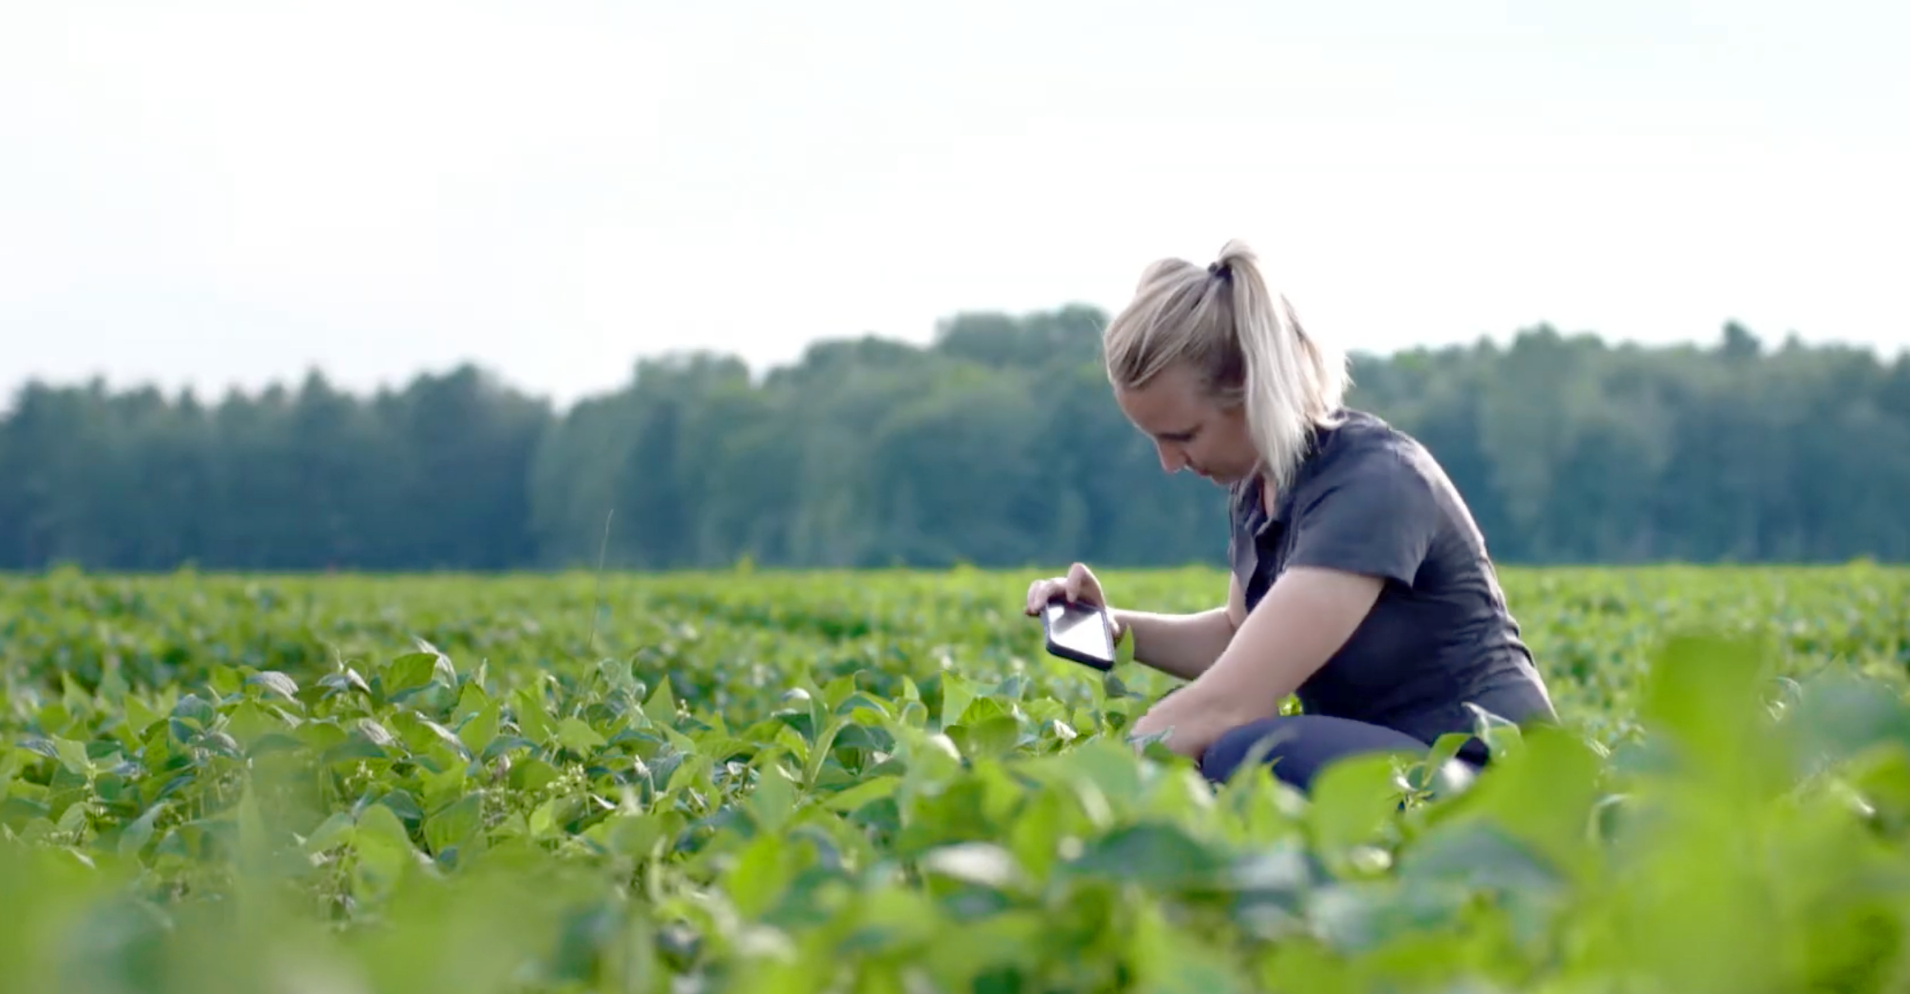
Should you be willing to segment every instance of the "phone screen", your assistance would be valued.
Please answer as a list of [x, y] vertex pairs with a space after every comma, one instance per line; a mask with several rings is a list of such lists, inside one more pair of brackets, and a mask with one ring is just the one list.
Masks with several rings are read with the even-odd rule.
[[1084, 605], [1070, 605], [1058, 602], [1047, 604], [1046, 609], [1050, 638], [1057, 645], [1098, 659], [1113, 660], [1115, 653], [1102, 613], [1097, 609]]

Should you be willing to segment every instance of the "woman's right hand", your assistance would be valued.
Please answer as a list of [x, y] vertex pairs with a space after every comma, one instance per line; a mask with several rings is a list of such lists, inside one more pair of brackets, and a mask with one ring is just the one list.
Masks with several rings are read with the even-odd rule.
[[1057, 597], [1063, 597], [1070, 602], [1085, 603], [1104, 608], [1108, 607], [1100, 584], [1090, 569], [1082, 563], [1073, 563], [1066, 576], [1040, 579], [1031, 583], [1027, 595], [1026, 613], [1030, 616], [1038, 615], [1046, 604]]

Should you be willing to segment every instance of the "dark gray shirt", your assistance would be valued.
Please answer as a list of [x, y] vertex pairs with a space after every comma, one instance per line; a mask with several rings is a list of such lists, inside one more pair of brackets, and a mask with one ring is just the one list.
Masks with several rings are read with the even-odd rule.
[[1475, 723], [1466, 701], [1516, 723], [1557, 718], [1514, 618], [1510, 615], [1481, 534], [1459, 493], [1429, 452], [1415, 440], [1369, 413], [1348, 410], [1341, 425], [1318, 431], [1292, 486], [1277, 498], [1272, 515], [1265, 512], [1259, 477], [1231, 488], [1230, 563], [1251, 612], [1281, 572], [1292, 566], [1316, 566], [1376, 576], [1386, 580], [1376, 604], [1342, 649], [1298, 688], [1296, 695], [1307, 713], [1339, 716], [1392, 727], [1429, 743], [1445, 732], [1472, 732]]

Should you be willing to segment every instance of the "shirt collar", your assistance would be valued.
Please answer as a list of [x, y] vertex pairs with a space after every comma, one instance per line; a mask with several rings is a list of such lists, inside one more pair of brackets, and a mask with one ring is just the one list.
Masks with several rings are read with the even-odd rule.
[[1287, 523], [1292, 513], [1295, 493], [1317, 470], [1319, 454], [1326, 444], [1330, 430], [1317, 427], [1309, 431], [1304, 456], [1287, 491], [1277, 496], [1270, 512], [1262, 504], [1265, 479], [1257, 473], [1251, 476], [1244, 485], [1243, 498], [1246, 502], [1247, 521], [1252, 532], [1258, 537], [1273, 523]]

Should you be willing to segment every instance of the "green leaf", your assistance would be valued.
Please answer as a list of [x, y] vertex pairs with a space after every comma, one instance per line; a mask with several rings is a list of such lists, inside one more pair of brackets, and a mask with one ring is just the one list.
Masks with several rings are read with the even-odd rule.
[[336, 846], [352, 842], [355, 836], [356, 824], [350, 813], [346, 811], [336, 811], [317, 827], [306, 838], [303, 849], [309, 854], [321, 852]]
[[643, 712], [652, 721], [665, 725], [673, 725], [676, 718], [677, 705], [667, 674], [658, 680], [655, 689], [643, 705]]
[[501, 709], [495, 701], [485, 700], [469, 718], [460, 725], [457, 732], [458, 739], [474, 754], [482, 754], [497, 737], [500, 725]]
[[1462, 883], [1468, 888], [1550, 893], [1559, 890], [1569, 882], [1540, 853], [1500, 827], [1486, 821], [1472, 820], [1440, 824], [1418, 840], [1398, 861], [1398, 877], [1404, 881], [1419, 880]]
[[391, 806], [383, 803], [375, 803], [364, 807], [357, 817], [356, 823], [360, 835], [377, 835], [393, 841], [403, 842], [408, 848], [410, 843], [408, 832]]
[[1326, 856], [1338, 858], [1354, 847], [1376, 841], [1398, 808], [1405, 785], [1395, 771], [1393, 757], [1385, 754], [1362, 754], [1345, 758], [1328, 765], [1316, 774], [1311, 785], [1308, 821], [1314, 843]]
[[941, 699], [941, 709], [938, 719], [938, 727], [943, 730], [960, 722], [961, 718], [976, 698], [975, 688], [968, 680], [955, 671], [945, 670], [939, 674], [939, 684]]
[[748, 806], [752, 816], [763, 833], [778, 833], [789, 821], [797, 800], [797, 788], [773, 757], [761, 767], [759, 780], [749, 800]]
[[399, 700], [407, 693], [421, 688], [430, 683], [435, 673], [439, 657], [433, 652], [414, 652], [399, 656], [388, 664], [382, 676], [382, 686], [387, 699]]
[[1196, 840], [1178, 825], [1147, 822], [1120, 827], [1087, 845], [1078, 859], [1062, 864], [1068, 874], [1136, 884], [1159, 890], [1202, 889], [1217, 886], [1230, 860], [1227, 853]]
[[1228, 951], [1194, 930], [1172, 924], [1158, 905], [1142, 901], [1133, 911], [1134, 930], [1128, 941], [1129, 958], [1133, 965], [1137, 989], [1174, 994], [1228, 994], [1250, 990]]
[[559, 771], [549, 763], [539, 757], [531, 756], [520, 759], [512, 765], [509, 775], [509, 782], [512, 789], [533, 792], [540, 791], [560, 777]]
[[453, 847], [464, 849], [482, 828], [483, 798], [482, 793], [469, 793], [435, 813], [425, 821], [424, 832], [427, 845], [433, 853], [441, 853]]
[[605, 739], [585, 722], [576, 717], [566, 717], [558, 723], [558, 741], [565, 748], [581, 756], [588, 756], [595, 750], [605, 745]]
[[724, 878], [724, 891], [739, 914], [746, 920], [758, 919], [770, 909], [794, 877], [796, 868], [784, 839], [772, 831], [755, 835], [739, 854], [734, 865]]
[[518, 728], [527, 739], [540, 745], [550, 742], [555, 733], [555, 726], [550, 720], [542, 700], [531, 687], [522, 687], [511, 694], [512, 709]]
[[832, 794], [823, 800], [823, 805], [832, 810], [844, 812], [852, 811], [864, 805], [893, 795], [902, 782], [901, 778], [896, 776], [881, 776], [861, 782], [845, 790]]
[[1549, 865], [1579, 881], [1588, 882], [1601, 876], [1604, 858], [1590, 843], [1594, 810], [1600, 799], [1598, 757], [1583, 741], [1561, 729], [1539, 726], [1528, 730], [1522, 750], [1495, 762], [1488, 773], [1455, 803], [1442, 828], [1456, 830], [1458, 824], [1474, 819], [1488, 821], [1497, 831], [1535, 853]]
[[1312, 892], [1306, 905], [1310, 929], [1332, 948], [1346, 955], [1370, 953], [1415, 935], [1434, 936], [1451, 943], [1459, 938], [1450, 932], [1472, 899], [1469, 890], [1461, 884], [1434, 880], [1397, 881], [1389, 880], [1341, 883]]
[[998, 890], [1016, 890], [1024, 888], [1028, 882], [1027, 874], [1008, 850], [989, 842], [967, 842], [934, 848], [920, 857], [920, 866], [926, 872]]
[[863, 692], [856, 692], [845, 699], [831, 712], [838, 716], [864, 720], [872, 718], [878, 722], [885, 723], [893, 719], [891, 710], [884, 702]]
[[84, 742], [55, 737], [52, 741], [55, 752], [62, 766], [70, 772], [82, 776], [91, 776], [94, 767]]
[[1910, 748], [1910, 704], [1886, 685], [1849, 675], [1832, 673], [1801, 686], [1798, 701], [1784, 728], [1799, 759], [1796, 770], [1801, 775], [1849, 758], [1877, 744], [1887, 742]]
[[246, 678], [245, 684], [259, 687], [263, 690], [283, 697], [289, 700], [295, 700], [299, 690], [297, 683], [285, 673], [274, 670], [270, 670], [256, 673]]
[[424, 819], [424, 813], [409, 790], [400, 788], [385, 792], [374, 802], [376, 806], [383, 806], [405, 822], [418, 823]]
[[171, 806], [169, 801], [161, 800], [156, 802], [145, 811], [126, 825], [121, 833], [116, 849], [121, 855], [135, 856], [152, 840], [156, 818]]
[[254, 743], [268, 735], [281, 731], [287, 726], [275, 716], [251, 701], [245, 701], [236, 706], [227, 717], [226, 730], [243, 746], [249, 747]]

